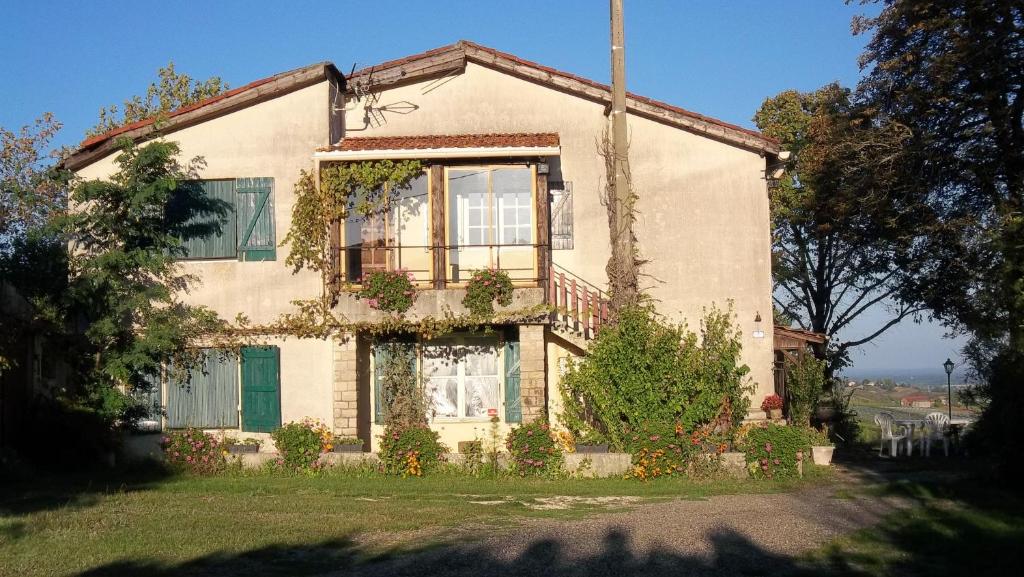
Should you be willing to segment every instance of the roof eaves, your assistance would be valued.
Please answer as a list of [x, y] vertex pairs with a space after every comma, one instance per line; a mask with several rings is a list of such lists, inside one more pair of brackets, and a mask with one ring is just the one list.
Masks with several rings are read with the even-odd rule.
[[136, 141], [143, 140], [157, 132], [164, 133], [184, 128], [264, 101], [311, 85], [326, 79], [334, 79], [344, 87], [345, 78], [330, 61], [325, 61], [267, 77], [167, 113], [165, 124], [157, 125], [157, 117], [150, 117], [85, 139], [73, 153], [64, 161], [64, 165], [71, 170], [76, 170], [111, 152], [116, 145], [117, 137], [129, 137]]

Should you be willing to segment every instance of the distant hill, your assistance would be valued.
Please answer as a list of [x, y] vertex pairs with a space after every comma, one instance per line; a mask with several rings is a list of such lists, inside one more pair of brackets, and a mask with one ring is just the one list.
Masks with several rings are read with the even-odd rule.
[[[865, 379], [877, 381], [884, 379], [891, 379], [896, 382], [920, 388], [930, 388], [945, 387], [947, 381], [945, 371], [940, 366], [935, 368], [899, 369], [860, 369], [853, 367], [843, 370], [841, 374], [844, 380], [854, 380], [859, 381]], [[952, 381], [954, 385], [970, 383], [965, 370], [955, 370], [952, 376]]]

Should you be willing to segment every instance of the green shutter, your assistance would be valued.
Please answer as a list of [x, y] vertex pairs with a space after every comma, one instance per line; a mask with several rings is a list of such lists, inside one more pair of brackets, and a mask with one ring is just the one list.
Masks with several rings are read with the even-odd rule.
[[505, 398], [506, 422], [513, 423], [522, 423], [522, 410], [520, 388], [520, 341], [508, 341], [505, 346], [504, 354], [505, 374]]
[[281, 426], [279, 351], [278, 347], [244, 347], [241, 352], [242, 366], [242, 430], [249, 432], [269, 432]]
[[[214, 203], [213, 210], [226, 209], [227, 213], [223, 218], [212, 211], [194, 207], [186, 207], [186, 210], [198, 211], [186, 220], [186, 236], [181, 240], [188, 259], [199, 259], [237, 257], [236, 245], [235, 180], [207, 180], [196, 183], [201, 187], [201, 191], [187, 191], [187, 193], [196, 193], [201, 194]], [[187, 230], [191, 226], [197, 230], [189, 236]]]
[[184, 382], [169, 382], [167, 393], [167, 419], [169, 428], [199, 427], [204, 428], [233, 428], [238, 426], [238, 380], [237, 361], [234, 357], [224, 358], [216, 352], [207, 350], [203, 365], [192, 370], [189, 379]]
[[238, 259], [246, 261], [271, 261], [276, 259], [276, 250], [273, 201], [273, 178], [240, 178], [235, 180], [237, 217]]
[[389, 361], [390, 353], [386, 343], [381, 343], [373, 345], [374, 368], [374, 423], [380, 425], [384, 423], [383, 404], [383, 391], [382, 376], [383, 368]]

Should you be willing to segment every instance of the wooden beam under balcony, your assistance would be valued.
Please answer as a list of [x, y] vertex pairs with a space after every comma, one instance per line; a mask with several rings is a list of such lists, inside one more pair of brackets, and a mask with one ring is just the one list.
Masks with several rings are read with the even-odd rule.
[[445, 188], [444, 165], [434, 164], [429, 167], [431, 220], [431, 239], [433, 263], [433, 285], [435, 289], [444, 289], [446, 285], [447, 252], [444, 248], [446, 244], [445, 231]]
[[536, 267], [538, 278], [538, 286], [544, 287], [550, 270], [550, 202], [548, 188], [548, 174], [542, 174], [536, 173], [536, 236], [537, 240], [536, 255]]

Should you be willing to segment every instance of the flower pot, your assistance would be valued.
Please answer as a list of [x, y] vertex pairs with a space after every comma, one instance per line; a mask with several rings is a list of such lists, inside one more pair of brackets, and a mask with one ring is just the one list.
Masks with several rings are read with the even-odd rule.
[[228, 445], [227, 448], [228, 452], [232, 454], [238, 454], [257, 453], [259, 450], [259, 445], [243, 444], [239, 444], [235, 445]]
[[357, 453], [362, 452], [363, 448], [363, 444], [340, 444], [332, 446], [332, 452], [337, 453]]
[[782, 419], [782, 410], [780, 409], [771, 409], [769, 412], [769, 416], [771, 420], [778, 420]]
[[830, 466], [835, 446], [814, 446], [811, 448], [812, 452], [812, 458], [815, 465], [824, 466]]
[[605, 443], [606, 444], [577, 444], [575, 448], [576, 453], [609, 453], [609, 445]]

